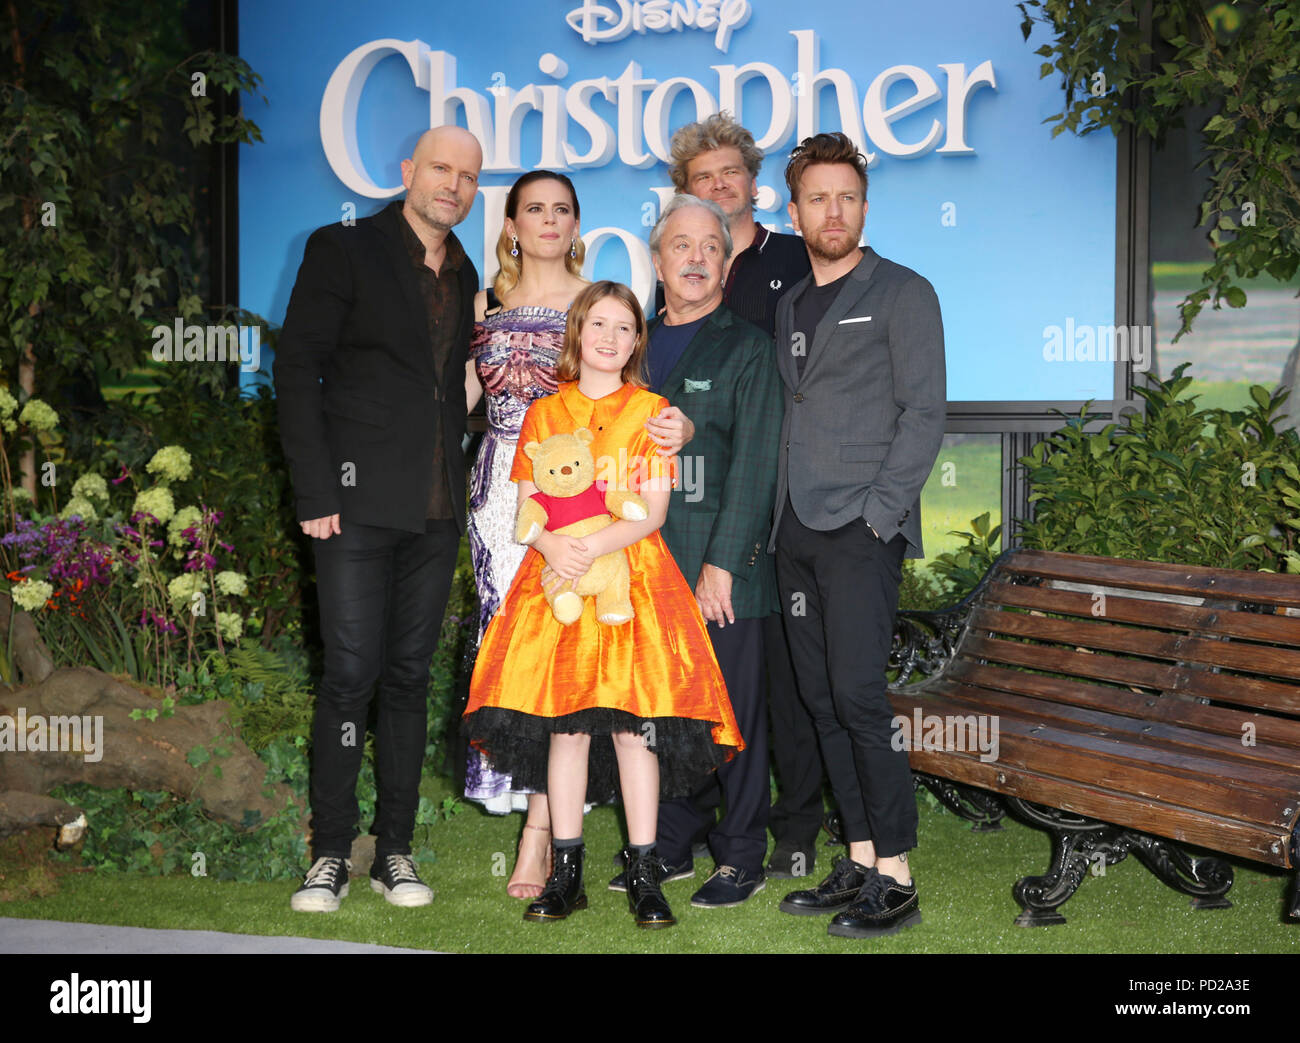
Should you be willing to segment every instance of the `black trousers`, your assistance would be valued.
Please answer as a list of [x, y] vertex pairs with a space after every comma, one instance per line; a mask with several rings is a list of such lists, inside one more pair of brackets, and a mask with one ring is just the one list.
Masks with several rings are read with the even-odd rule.
[[877, 856], [892, 857], [916, 846], [917, 816], [907, 752], [891, 748], [893, 713], [887, 697], [886, 673], [906, 542], [901, 535], [883, 544], [861, 518], [833, 531], [821, 532], [804, 527], [787, 499], [777, 538], [777, 572], [800, 693], [814, 718], [831, 786], [842, 813], [846, 841], [873, 841]]
[[709, 622], [708, 629], [746, 748], [704, 780], [694, 795], [660, 803], [656, 841], [657, 852], [672, 865], [688, 860], [693, 836], [713, 819], [708, 794], [720, 790], [725, 805], [724, 814], [708, 833], [710, 848], [717, 863], [756, 873], [761, 870], [767, 846], [766, 830], [770, 798], [766, 712], [763, 681], [763, 634], [762, 619], [739, 619], [721, 628]]
[[810, 853], [814, 852], [823, 815], [822, 783], [823, 771], [815, 723], [798, 692], [792, 657], [782, 614], [771, 614], [764, 618], [764, 642], [768, 681], [768, 696], [771, 724], [770, 741], [779, 795], [771, 807], [769, 825], [777, 845]]
[[457, 557], [460, 535], [454, 520], [428, 522], [426, 532], [419, 534], [343, 521], [341, 534], [314, 543], [325, 669], [317, 691], [310, 790], [314, 857], [348, 857], [358, 830], [359, 809], [356, 791], [372, 694], [377, 695], [376, 756], [377, 806], [375, 824], [377, 857], [410, 852], [427, 731], [428, 678], [432, 654], [436, 648]]

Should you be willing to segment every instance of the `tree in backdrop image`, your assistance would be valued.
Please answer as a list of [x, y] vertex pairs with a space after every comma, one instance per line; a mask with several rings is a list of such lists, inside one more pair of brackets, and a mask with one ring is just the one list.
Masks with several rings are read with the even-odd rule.
[[[1189, 110], [1214, 111], [1199, 129], [1209, 179], [1197, 218], [1212, 247], [1212, 262], [1180, 305], [1182, 323], [1175, 341], [1188, 331], [1205, 304], [1242, 308], [1248, 296], [1238, 282], [1267, 275], [1285, 284], [1295, 276], [1300, 260], [1300, 50], [1295, 44], [1300, 27], [1300, 0], [1225, 3], [1202, 0], [1087, 0], [1029, 0], [1018, 4], [1026, 40], [1037, 22], [1044, 23], [1054, 38], [1037, 49], [1043, 78], [1059, 72], [1065, 93], [1064, 110], [1050, 118], [1054, 136], [1068, 130], [1082, 135], [1108, 127], [1117, 134], [1130, 126], [1159, 146], [1169, 130], [1181, 127]], [[1283, 383], [1293, 382], [1300, 344], [1284, 368]]]
[[[147, 0], [127, 6], [107, 0], [7, 0], [0, 9], [0, 110], [5, 129], [0, 161], [0, 287], [0, 380], [21, 403], [39, 395], [58, 408], [99, 402], [99, 385], [121, 378], [151, 357], [149, 330], [161, 321], [198, 319], [208, 307], [210, 276], [200, 201], [219, 165], [219, 146], [262, 139], [257, 126], [239, 109], [238, 93], [254, 90], [260, 78], [239, 57], [209, 49], [192, 50], [191, 41], [207, 29], [190, 24], [189, 6], [179, 0]], [[19, 483], [35, 497], [38, 483], [37, 448], [57, 454], [56, 446], [37, 440], [13, 450]], [[187, 367], [212, 380], [229, 380], [220, 367]]]

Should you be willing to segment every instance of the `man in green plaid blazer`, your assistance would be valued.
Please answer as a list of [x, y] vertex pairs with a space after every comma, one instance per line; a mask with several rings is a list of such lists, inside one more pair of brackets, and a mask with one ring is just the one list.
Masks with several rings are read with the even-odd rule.
[[[711, 907], [737, 905], [762, 888], [769, 792], [766, 708], [764, 696], [762, 622], [778, 605], [773, 562], [765, 550], [771, 527], [783, 402], [772, 338], [722, 305], [722, 275], [732, 247], [726, 216], [716, 203], [678, 194], [667, 204], [650, 237], [651, 253], [665, 292], [665, 312], [650, 325], [650, 386], [689, 416], [696, 430], [680, 459], [679, 483], [672, 495], [667, 520], [661, 532], [681, 572], [696, 592], [747, 748], [701, 785], [722, 787], [727, 813], [708, 833], [717, 869], [693, 897], [692, 905]], [[694, 875], [690, 841], [709, 824], [690, 797], [660, 804], [657, 846], [669, 880]]]

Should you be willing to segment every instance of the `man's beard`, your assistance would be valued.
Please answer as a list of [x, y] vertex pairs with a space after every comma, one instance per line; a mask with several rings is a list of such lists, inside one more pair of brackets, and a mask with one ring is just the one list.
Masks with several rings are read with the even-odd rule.
[[819, 260], [827, 263], [838, 261], [848, 256], [857, 248], [861, 235], [861, 228], [855, 236], [849, 234], [852, 230], [846, 228], [844, 237], [837, 243], [826, 244], [822, 239], [820, 233], [814, 238], [805, 240], [809, 252]]
[[449, 223], [443, 211], [436, 206], [437, 197], [429, 193], [421, 193], [411, 198], [411, 202], [414, 209], [431, 227], [441, 232], [448, 232], [463, 220], [467, 214], [468, 210], [463, 208], [457, 202], [455, 216]]

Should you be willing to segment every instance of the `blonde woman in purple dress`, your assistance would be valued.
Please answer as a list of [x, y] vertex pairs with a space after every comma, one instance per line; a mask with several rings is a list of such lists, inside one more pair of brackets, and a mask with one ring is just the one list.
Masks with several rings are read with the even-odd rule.
[[[504, 223], [496, 248], [500, 270], [490, 290], [480, 292], [476, 301], [476, 324], [466, 370], [466, 396], [470, 411], [485, 394], [488, 430], [470, 476], [469, 539], [480, 604], [479, 638], [499, 605], [527, 549], [513, 540], [518, 493], [509, 476], [523, 415], [533, 400], [556, 392], [555, 364], [562, 346], [569, 303], [586, 284], [581, 272], [584, 248], [580, 235], [580, 210], [573, 184], [565, 175], [535, 170], [519, 177], [507, 196]], [[550, 871], [550, 814], [545, 794], [515, 791], [509, 776], [494, 772], [480, 755], [471, 750], [467, 767], [466, 796], [495, 814], [527, 809], [515, 866], [506, 889], [511, 897], [529, 899], [539, 896]], [[648, 431], [666, 454], [678, 452], [693, 433], [693, 425], [677, 408], [669, 408], [647, 424]]]

